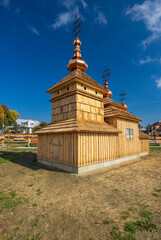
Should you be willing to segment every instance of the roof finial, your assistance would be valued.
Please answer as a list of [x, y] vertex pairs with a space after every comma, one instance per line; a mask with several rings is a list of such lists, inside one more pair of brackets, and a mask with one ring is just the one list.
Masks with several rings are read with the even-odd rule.
[[125, 105], [124, 100], [126, 99], [125, 95], [126, 97], [126, 93], [122, 92], [124, 91], [122, 90], [120, 95], [119, 96], [121, 101], [121, 105], [124, 106], [125, 109], [128, 110], [128, 108], [126, 104]]
[[108, 82], [110, 79], [111, 74], [110, 69], [109, 67], [108, 70], [106, 65], [105, 67], [105, 71], [104, 69], [102, 77], [104, 82], [104, 86], [107, 91], [104, 95], [104, 97], [106, 97], [110, 98], [112, 96], [112, 92], [108, 89]]
[[81, 52], [80, 50], [81, 42], [78, 37], [78, 33], [81, 31], [80, 27], [81, 23], [80, 21], [81, 17], [78, 17], [78, 14], [76, 17], [76, 21], [74, 23], [74, 28], [73, 33], [74, 31], [74, 37], [76, 37], [73, 43], [73, 44], [75, 47], [73, 54], [73, 58], [70, 60], [68, 66], [67, 64], [67, 69], [70, 71], [72, 71], [76, 69], [79, 69], [83, 71], [87, 70], [88, 66], [85, 62], [81, 57]]

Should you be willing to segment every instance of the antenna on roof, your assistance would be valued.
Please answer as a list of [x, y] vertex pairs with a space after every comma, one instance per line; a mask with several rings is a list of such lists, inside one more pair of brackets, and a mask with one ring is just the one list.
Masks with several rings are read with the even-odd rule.
[[74, 38], [79, 36], [78, 35], [78, 34], [81, 30], [80, 25], [81, 27], [82, 22], [81, 21], [81, 17], [78, 17], [78, 15], [76, 15], [76, 21], [74, 23], [74, 27], [73, 31], [74, 35], [73, 36]]
[[126, 98], [125, 95], [126, 97], [126, 93], [122, 92], [124, 91], [122, 90], [120, 95], [119, 96], [121, 101], [123, 102]]
[[108, 82], [110, 79], [111, 74], [110, 70], [111, 69], [106, 67], [108, 66], [105, 66], [105, 70], [103, 72], [102, 77], [104, 82]]

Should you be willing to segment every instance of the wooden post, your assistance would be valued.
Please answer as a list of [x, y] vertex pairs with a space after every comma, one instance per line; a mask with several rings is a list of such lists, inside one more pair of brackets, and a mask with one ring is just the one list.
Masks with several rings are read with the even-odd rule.
[[31, 138], [28, 138], [28, 149], [30, 146]]

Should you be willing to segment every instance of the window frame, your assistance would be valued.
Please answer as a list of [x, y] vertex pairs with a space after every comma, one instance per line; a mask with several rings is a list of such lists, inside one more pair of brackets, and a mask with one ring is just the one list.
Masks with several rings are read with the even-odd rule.
[[126, 128], [126, 140], [133, 140], [134, 138], [134, 133], [132, 128]]

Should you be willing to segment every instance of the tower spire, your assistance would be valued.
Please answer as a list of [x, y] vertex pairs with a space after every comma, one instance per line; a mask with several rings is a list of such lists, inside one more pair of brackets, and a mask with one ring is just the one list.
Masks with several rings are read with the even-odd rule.
[[79, 40], [78, 33], [82, 30], [80, 29], [81, 23], [81, 17], [78, 17], [78, 14], [76, 17], [76, 21], [74, 23], [74, 28], [73, 33], [74, 31], [74, 37], [76, 37], [73, 43], [73, 44], [75, 48], [73, 54], [73, 58], [70, 60], [68, 66], [67, 64], [67, 69], [72, 72], [73, 70], [78, 69], [82, 70], [84, 72], [86, 69], [87, 71], [88, 66], [82, 58], [81, 55], [80, 47], [81, 45], [81, 41]]
[[106, 65], [105, 67], [105, 71], [104, 69], [102, 77], [104, 82], [104, 86], [107, 91], [104, 95], [104, 97], [110, 98], [112, 96], [112, 92], [109, 90], [108, 86], [108, 82], [110, 79], [111, 74], [110, 69], [109, 67], [108, 70]]

